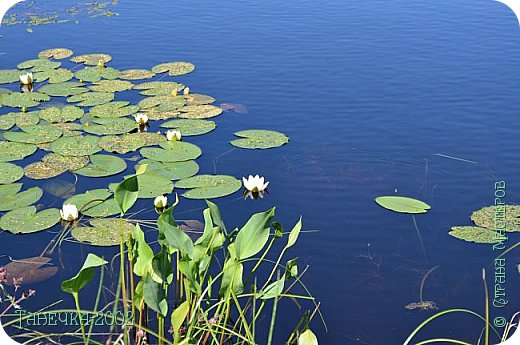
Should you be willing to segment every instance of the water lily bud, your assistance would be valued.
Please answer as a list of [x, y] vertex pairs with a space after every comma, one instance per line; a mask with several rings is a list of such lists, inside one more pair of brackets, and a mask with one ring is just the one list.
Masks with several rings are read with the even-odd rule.
[[190, 89], [191, 88], [188, 87], [184, 88], [183, 93], [185, 95], [189, 95], [190, 93]]
[[159, 195], [161, 196], [157, 196], [154, 200], [154, 206], [157, 208], [165, 208], [167, 205], [167, 201], [168, 203], [167, 197], [163, 195]]
[[79, 218], [79, 212], [75, 204], [64, 204], [61, 210], [60, 211], [61, 218], [66, 221], [71, 222]]
[[170, 141], [180, 141], [182, 137], [182, 135], [180, 131], [178, 130], [168, 130], [166, 133], [167, 140]]

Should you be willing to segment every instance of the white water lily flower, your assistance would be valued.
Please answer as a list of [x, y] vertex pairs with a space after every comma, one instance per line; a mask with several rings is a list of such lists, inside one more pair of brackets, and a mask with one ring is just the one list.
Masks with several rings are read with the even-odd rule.
[[64, 204], [61, 210], [60, 211], [61, 217], [63, 220], [71, 222], [79, 218], [79, 212], [75, 204]]
[[33, 82], [33, 76], [32, 72], [30, 72], [23, 75], [20, 75], [19, 78], [22, 85], [31, 85]]
[[247, 180], [245, 177], [242, 178], [244, 186], [248, 191], [255, 193], [259, 193], [264, 191], [267, 187], [269, 183], [270, 182], [264, 182], [264, 177], [260, 177], [259, 175], [254, 176], [250, 175], [249, 176]]
[[140, 125], [144, 125], [148, 123], [148, 117], [147, 115], [142, 113], [139, 113], [134, 116], [136, 122]]
[[185, 95], [189, 95], [190, 93], [190, 89], [191, 88], [188, 87], [184, 88], [183, 93]]
[[163, 195], [159, 195], [161, 196], [157, 196], [154, 200], [154, 206], [157, 208], [163, 208], [167, 206], [167, 201], [168, 203], [167, 197]]
[[168, 130], [166, 133], [167, 140], [170, 141], [180, 141], [182, 137], [182, 135], [180, 131], [178, 130]]

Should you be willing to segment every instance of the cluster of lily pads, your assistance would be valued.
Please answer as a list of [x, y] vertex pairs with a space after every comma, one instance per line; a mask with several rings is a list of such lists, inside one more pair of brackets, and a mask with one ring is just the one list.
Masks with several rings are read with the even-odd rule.
[[[0, 142], [0, 211], [7, 212], [0, 219], [0, 228], [15, 233], [30, 233], [47, 229], [58, 223], [62, 217], [60, 210], [52, 208], [39, 211], [33, 205], [44, 195], [40, 187], [25, 188], [18, 181], [24, 176], [36, 180], [50, 179], [67, 172], [90, 178], [103, 178], [127, 171], [127, 161], [118, 155], [138, 151], [139, 159], [134, 168], [147, 164], [146, 173], [139, 175], [139, 198], [155, 198], [172, 193], [174, 188], [184, 190], [183, 197], [194, 199], [207, 199], [230, 195], [241, 189], [243, 183], [233, 176], [223, 175], [199, 174], [199, 167], [195, 160], [203, 153], [199, 147], [187, 141], [189, 137], [208, 133], [216, 128], [216, 123], [210, 119], [222, 114], [223, 110], [212, 104], [216, 100], [208, 95], [193, 93], [185, 85], [173, 80], [165, 81], [166, 76], [175, 77], [192, 72], [195, 66], [187, 62], [170, 62], [157, 65], [150, 70], [140, 69], [118, 70], [106, 65], [113, 59], [108, 54], [92, 54], [73, 56], [71, 49], [57, 48], [39, 52], [38, 58], [20, 63], [17, 68], [0, 70], [0, 83], [8, 88], [0, 88], [0, 128], [4, 140]], [[83, 215], [95, 218], [106, 218], [120, 213], [114, 198], [115, 183], [106, 188], [92, 190], [70, 197], [63, 204], [74, 205]], [[262, 149], [277, 147], [288, 143], [288, 137], [281, 133], [260, 128], [234, 133], [238, 137], [229, 143], [237, 148]], [[243, 182], [250, 193], [260, 194], [267, 186], [259, 177], [251, 178]], [[144, 97], [136, 104], [124, 100], [125, 91], [136, 90]], [[30, 164], [23, 164], [24, 160], [38, 151], [46, 152], [41, 159]], [[107, 220], [95, 219], [90, 222], [92, 227], [111, 227]], [[147, 132], [149, 124], [158, 120], [163, 132]], [[66, 58], [78, 65], [71, 69], [64, 66]], [[78, 240], [81, 233], [88, 237], [88, 233], [77, 229], [73, 233]]]

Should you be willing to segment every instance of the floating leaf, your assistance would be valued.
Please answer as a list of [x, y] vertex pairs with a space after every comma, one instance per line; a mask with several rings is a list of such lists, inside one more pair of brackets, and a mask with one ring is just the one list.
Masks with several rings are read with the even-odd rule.
[[494, 231], [487, 228], [470, 226], [457, 226], [450, 228], [452, 229], [448, 234], [454, 237], [465, 241], [479, 243], [496, 243], [506, 239], [505, 237], [501, 237], [499, 233]]
[[85, 54], [83, 55], [77, 56], [70, 59], [73, 62], [78, 63], [82, 63], [86, 65], [90, 65], [94, 66], [98, 65], [99, 61], [103, 61], [103, 63], [107, 63], [112, 60], [112, 56], [105, 54]]
[[169, 179], [170, 180], [178, 180], [187, 178], [195, 175], [199, 171], [199, 167], [197, 163], [192, 160], [180, 162], [174, 162], [164, 163], [152, 160], [144, 159], [137, 164], [142, 165], [147, 164], [147, 171], [154, 174], [160, 175]]
[[138, 135], [145, 139], [146, 145], [147, 146], [155, 146], [167, 141], [167, 137], [160, 133], [142, 132], [144, 133], [135, 133], [135, 135]]
[[4, 115], [0, 115], [0, 130], [8, 130], [14, 126], [15, 124], [15, 113], [11, 113]]
[[215, 122], [211, 121], [191, 119], [183, 119], [181, 120], [172, 120], [164, 123], [160, 126], [166, 128], [171, 128], [179, 130], [182, 134], [182, 136], [190, 136], [206, 134], [216, 128]]
[[116, 79], [121, 75], [121, 72], [113, 68], [107, 67], [101, 67], [98, 66], [94, 67], [87, 67], [83, 69], [76, 72], [74, 76], [78, 79], [83, 81], [92, 82], [97, 82], [103, 79], [107, 79], [111, 80]]
[[241, 148], [250, 149], [265, 149], [278, 147], [288, 143], [289, 141], [288, 137], [284, 134], [279, 132], [267, 130], [245, 130], [234, 133], [237, 136], [242, 138], [240, 139], [236, 139], [230, 142], [234, 146]]
[[28, 206], [38, 201], [42, 197], [43, 193], [41, 189], [37, 187], [30, 188], [24, 191], [20, 191], [22, 187], [22, 183], [13, 183], [15, 184], [0, 185], [0, 211], [7, 211], [16, 209]]
[[24, 126], [29, 126], [38, 124], [40, 120], [39, 115], [40, 111], [31, 111], [33, 112], [21, 113], [12, 113], [15, 117], [15, 121], [16, 125], [20, 128]]
[[18, 143], [14, 142], [0, 141], [0, 162], [6, 162], [20, 160], [26, 157], [31, 155], [36, 152], [37, 148], [35, 145], [31, 144]]
[[60, 83], [68, 81], [74, 77], [74, 74], [68, 69], [61, 68], [55, 70], [53, 69], [39, 72], [34, 75], [35, 80], [38, 82], [48, 81], [50, 83]]
[[198, 175], [178, 181], [175, 185], [176, 188], [187, 189], [192, 189], [182, 195], [185, 197], [192, 199], [207, 199], [220, 197], [232, 194], [241, 189], [242, 185], [241, 181], [240, 181], [234, 177], [225, 175]]
[[510, 232], [516, 232], [520, 231], [520, 205], [504, 205], [500, 206], [489, 206], [476, 211], [471, 215], [471, 219], [476, 225], [490, 229], [498, 229]]
[[215, 102], [214, 98], [210, 96], [202, 94], [190, 94], [186, 95], [183, 96], [186, 100], [186, 104], [189, 105], [207, 105]]
[[130, 70], [121, 71], [120, 79], [131, 80], [139, 80], [152, 78], [156, 74], [148, 70], [142, 69], [128, 69]]
[[6, 70], [0, 70], [0, 84], [4, 84], [9, 83], [18, 82], [19, 80], [20, 75], [23, 74], [20, 70], [14, 69], [8, 69]]
[[97, 82], [90, 86], [89, 87], [92, 91], [101, 92], [119, 92], [128, 90], [132, 89], [134, 85], [130, 82], [129, 81], [117, 80], [102, 80], [98, 82]]
[[94, 136], [86, 136], [63, 137], [59, 139], [52, 143], [51, 148], [54, 152], [64, 156], [87, 156], [92, 155], [102, 150], [98, 145], [99, 138]]
[[61, 62], [52, 61], [48, 59], [33, 59], [35, 60], [31, 60], [20, 63], [17, 67], [17, 68], [22, 69], [28, 69], [30, 68], [32, 72], [39, 72], [46, 71], [58, 68], [61, 66]]
[[148, 82], [136, 85], [133, 89], [142, 90], [140, 94], [148, 96], [174, 96], [173, 92], [178, 92], [184, 89], [184, 85], [176, 82], [152, 81], [153, 82]]
[[152, 110], [147, 110], [146, 115], [148, 116], [149, 120], [162, 120], [174, 118], [178, 118], [180, 114], [180, 112], [174, 110], [172, 111], [158, 111], [152, 108]]
[[108, 152], [114, 152], [122, 154], [137, 150], [142, 147], [146, 145], [146, 141], [144, 137], [140, 135], [142, 133], [133, 133], [131, 134], [125, 134], [121, 136], [105, 136], [100, 139], [98, 145], [104, 150]]
[[[147, 170], [144, 174], [137, 175], [138, 185], [138, 198], [154, 198], [159, 195], [168, 194], [172, 193], [174, 186], [172, 182], [167, 178], [163, 176]], [[109, 188], [114, 191], [118, 184], [111, 184]]]
[[83, 126], [77, 123], [73, 123], [67, 122], [69, 123], [52, 123], [51, 126], [52, 126], [59, 129], [63, 132], [63, 136], [75, 136], [82, 135], [81, 131]]
[[35, 284], [47, 280], [56, 274], [59, 268], [55, 266], [44, 266], [50, 262], [51, 258], [39, 256], [41, 257], [34, 257], [22, 259], [16, 259], [4, 266], [5, 269], [8, 273], [7, 285], [13, 286], [13, 279], [21, 280], [24, 286], [25, 285]]
[[154, 111], [163, 112], [177, 110], [185, 104], [185, 99], [181, 96], [156, 96], [152, 97], [148, 97], [140, 101], [138, 105], [141, 109], [154, 110]]
[[76, 95], [88, 92], [88, 89], [84, 87], [84, 84], [79, 82], [72, 82], [68, 82], [45, 85], [39, 89], [39, 91], [46, 94], [50, 96], [64, 96], [68, 97], [69, 96]]
[[67, 100], [68, 103], [74, 103], [78, 102], [78, 106], [82, 106], [84, 107], [91, 106], [95, 106], [111, 102], [114, 98], [114, 94], [106, 92], [87, 92], [71, 96]]
[[9, 141], [22, 143], [33, 144], [37, 144], [50, 142], [54, 141], [59, 138], [62, 134], [61, 130], [49, 125], [33, 125], [31, 126], [25, 126], [20, 128], [24, 131], [22, 132], [8, 132], [4, 133], [4, 138]]
[[63, 204], [72, 204], [76, 206], [81, 213], [101, 203], [107, 199], [112, 195], [112, 192], [107, 189], [94, 189], [86, 192], [82, 194], [75, 195], [67, 199]]
[[111, 198], [95, 206], [87, 208], [86, 210], [82, 211], [83, 214], [90, 217], [107, 217], [115, 215], [120, 214], [120, 210], [119, 206], [114, 198]]
[[394, 196], [382, 196], [375, 199], [376, 203], [385, 208], [396, 212], [405, 213], [413, 213], [411, 214], [420, 213], [426, 213], [431, 207], [427, 204], [419, 200], [406, 197]]
[[90, 109], [89, 115], [94, 117], [111, 118], [123, 117], [137, 113], [139, 111], [139, 107], [134, 105], [129, 105], [129, 102], [125, 101], [117, 101], [99, 105], [95, 106]]
[[111, 135], [122, 134], [127, 133], [138, 128], [138, 126], [136, 122], [127, 118], [95, 118], [91, 122], [87, 122], [83, 124], [83, 130], [88, 133], [100, 135]]
[[23, 169], [20, 167], [14, 164], [10, 163], [2, 163], [4, 162], [0, 163], [0, 184], [10, 184], [17, 181], [23, 177], [24, 173]]
[[84, 115], [84, 111], [80, 108], [75, 106], [66, 106], [60, 109], [56, 107], [45, 108], [39, 112], [39, 117], [44, 120], [51, 123], [71, 122], [76, 120], [80, 118]]
[[61, 218], [59, 210], [53, 208], [44, 210], [40, 212], [36, 212], [36, 207], [32, 206], [19, 208], [7, 213], [0, 218], [0, 228], [1, 228], [15, 234], [27, 234], [45, 230], [57, 224]]
[[119, 245], [121, 238], [120, 240], [121, 225], [123, 229], [124, 242], [131, 235], [134, 229], [134, 225], [116, 218], [111, 219], [94, 219], [90, 221], [90, 227], [77, 227], [72, 229], [71, 234], [76, 240], [96, 246], [112, 246]]
[[76, 157], [64, 156], [54, 153], [50, 153], [43, 157], [41, 162], [35, 162], [25, 167], [24, 170], [26, 176], [32, 179], [47, 179], [55, 177], [67, 171], [72, 171], [83, 168], [85, 166], [89, 163], [89, 156], [84, 156]]
[[58, 60], [65, 59], [73, 55], [73, 51], [69, 49], [65, 48], [55, 48], [51, 49], [48, 49], [43, 51], [38, 54], [39, 59], [47, 59], [51, 58], [58, 59]]
[[223, 110], [221, 108], [211, 105], [189, 105], [178, 109], [181, 113], [178, 117], [189, 119], [203, 119], [215, 117], [222, 114]]
[[187, 62], [167, 62], [169, 63], [164, 63], [157, 65], [152, 68], [152, 72], [156, 73], [160, 73], [169, 72], [169, 76], [177, 76], [187, 74], [193, 71], [196, 67], [192, 64]]
[[75, 171], [77, 174], [90, 177], [102, 177], [111, 176], [119, 173], [125, 170], [127, 166], [125, 161], [117, 156], [107, 155], [92, 155], [90, 158], [91, 163], [85, 167], [81, 169]]
[[15, 92], [7, 94], [0, 94], [0, 104], [10, 107], [19, 108], [28, 107], [26, 108], [38, 106], [42, 101], [49, 101], [50, 97], [42, 93], [36, 92], [30, 92], [24, 93]]
[[177, 162], [184, 161], [193, 160], [199, 157], [203, 153], [198, 146], [186, 142], [178, 141], [174, 142], [167, 142], [161, 143], [161, 148], [144, 148], [140, 150], [141, 155], [146, 158], [156, 161], [165, 162]]

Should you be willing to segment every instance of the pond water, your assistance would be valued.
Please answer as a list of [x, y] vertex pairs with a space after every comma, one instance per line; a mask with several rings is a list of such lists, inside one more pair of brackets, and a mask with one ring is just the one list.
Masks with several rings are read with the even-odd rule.
[[[491, 245], [464, 242], [447, 235], [453, 225], [471, 225], [471, 212], [494, 203], [495, 181], [506, 181], [507, 203], [518, 203], [520, 192], [518, 144], [520, 94], [520, 27], [511, 11], [498, 2], [486, 0], [338, 1], [200, 1], [180, 2], [161, 0], [150, 2], [124, 0], [110, 8], [119, 15], [90, 18], [83, 12], [67, 23], [33, 26], [30, 34], [27, 24], [1, 25], [0, 52], [1, 69], [15, 68], [18, 63], [35, 58], [40, 51], [55, 47], [70, 47], [76, 54], [107, 53], [114, 58], [108, 65], [118, 69], [149, 68], [166, 61], [189, 61], [197, 67], [193, 73], [173, 78], [195, 92], [213, 96], [220, 103], [242, 104], [241, 112], [227, 111], [214, 119], [218, 128], [207, 135], [185, 139], [201, 147], [203, 155], [197, 160], [201, 173], [241, 176], [260, 173], [270, 182], [268, 195], [262, 200], [243, 200], [239, 192], [216, 200], [228, 224], [239, 227], [249, 215], [277, 205], [277, 219], [288, 228], [302, 215], [305, 232], [289, 256], [299, 258], [300, 269], [310, 265], [304, 279], [321, 305], [328, 332], [316, 317], [311, 326], [322, 344], [401, 344], [415, 327], [436, 311], [407, 310], [404, 305], [419, 301], [419, 290], [424, 273], [437, 266], [425, 282], [424, 299], [435, 302], [439, 309], [466, 308], [484, 314], [484, 294], [481, 279], [481, 268], [488, 268], [488, 282], [493, 280], [493, 260], [497, 255]], [[71, 296], [60, 293], [59, 282], [75, 274], [91, 247], [66, 242], [52, 258], [61, 267], [54, 279], [34, 285], [37, 293], [28, 306], [34, 310], [62, 297], [71, 308]], [[435, 322], [423, 330], [420, 337], [451, 337], [476, 343], [483, 323], [471, 316], [457, 315]], [[288, 145], [268, 150], [242, 150], [229, 145], [235, 131], [261, 127], [283, 132], [291, 139]], [[0, 252], [4, 265], [8, 257], [21, 258], [39, 255], [56, 231], [23, 236], [1, 233]], [[507, 255], [507, 307], [491, 309], [491, 315], [509, 317], [520, 308], [518, 262], [518, 251]], [[380, 195], [408, 196], [428, 202], [432, 210], [415, 216], [391, 212], [373, 202]], [[125, 172], [107, 179], [78, 178], [76, 193], [105, 186], [134, 171], [131, 159]], [[200, 219], [204, 201], [182, 199], [174, 214], [181, 219]], [[281, 338], [299, 320], [299, 310], [287, 305], [275, 334]], [[149, 207], [138, 218], [155, 219], [150, 199], [142, 199], [136, 208]], [[39, 203], [60, 208], [62, 201], [46, 193]], [[48, 183], [23, 177], [24, 189]], [[42, 152], [15, 163], [24, 166], [41, 159]], [[134, 91], [126, 93], [124, 99], [136, 103], [140, 96]], [[66, 173], [57, 180], [74, 182], [74, 175]], [[117, 249], [95, 250], [100, 255], [113, 255]], [[74, 1], [58, 1], [56, 7], [73, 6]], [[509, 246], [520, 239], [512, 233]]]

